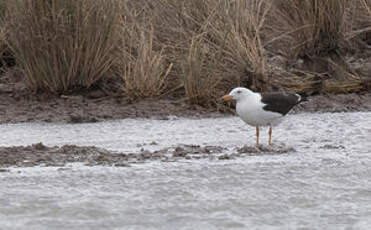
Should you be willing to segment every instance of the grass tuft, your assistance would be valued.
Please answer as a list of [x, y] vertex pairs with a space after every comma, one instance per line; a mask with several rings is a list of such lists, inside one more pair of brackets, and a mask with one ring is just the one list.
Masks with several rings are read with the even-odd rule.
[[279, 90], [329, 92], [350, 92], [363, 90], [361, 82], [368, 82], [368, 69], [371, 39], [371, 0], [202, 0], [135, 0], [18, 0], [10, 1], [0, 0], [0, 18], [6, 15], [0, 25], [0, 48], [9, 49], [16, 59], [16, 66], [23, 74], [26, 85], [35, 92], [44, 91], [56, 94], [63, 94], [105, 82], [113, 89], [104, 91], [122, 94], [132, 99], [137, 99], [167, 95], [177, 98], [185, 97], [192, 103], [204, 105], [214, 105], [218, 97], [236, 86], [245, 86], [257, 91]]
[[27, 86], [34, 91], [45, 91], [59, 94], [68, 92], [77, 88], [88, 88], [108, 73], [115, 60], [115, 48], [119, 39], [117, 26], [119, 17], [120, 6], [119, 1], [91, 0], [40, 0], [36, 1], [26, 0], [20, 0], [10, 2], [9, 16], [10, 20], [9, 44], [13, 51], [19, 68], [23, 74]]
[[[136, 42], [138, 38], [132, 34], [130, 44], [122, 48], [122, 53], [121, 72], [120, 72], [124, 82], [124, 89], [125, 95], [133, 99], [159, 96], [167, 89], [167, 78], [172, 68], [173, 64], [168, 64], [164, 55], [163, 54], [163, 49], [159, 51], [154, 50], [154, 35], [152, 30], [147, 36], [144, 32], [140, 32], [138, 44]], [[132, 48], [126, 51], [127, 47], [131, 47]]]
[[283, 48], [285, 48], [284, 53], [293, 58], [299, 57], [302, 58], [321, 55], [325, 55], [339, 48], [339, 43], [342, 41], [344, 33], [345, 13], [345, 9], [347, 5], [347, 0], [304, 0], [300, 1], [294, 0], [278, 0], [274, 2], [274, 13], [270, 19], [274, 29], [280, 35], [278, 36], [284, 43]]
[[213, 67], [213, 63], [215, 66], [215, 56], [210, 58], [208, 50], [209, 48], [207, 42], [204, 41], [202, 37], [195, 37], [191, 42], [189, 49], [188, 57], [187, 58], [183, 65], [183, 72], [185, 93], [190, 102], [195, 104], [206, 105], [216, 99], [216, 90], [222, 78], [218, 74]]

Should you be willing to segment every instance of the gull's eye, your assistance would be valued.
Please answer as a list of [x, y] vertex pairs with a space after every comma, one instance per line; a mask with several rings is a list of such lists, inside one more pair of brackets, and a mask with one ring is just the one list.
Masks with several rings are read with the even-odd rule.
[[240, 90], [236, 92], [239, 94], [242, 92]]

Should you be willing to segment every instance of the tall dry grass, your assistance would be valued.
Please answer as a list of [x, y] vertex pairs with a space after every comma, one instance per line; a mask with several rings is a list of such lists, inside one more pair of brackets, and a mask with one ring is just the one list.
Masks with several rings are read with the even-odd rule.
[[7, 61], [8, 61], [10, 53], [9, 52], [9, 48], [7, 45], [8, 27], [7, 29], [6, 22], [6, 14], [7, 2], [4, 0], [0, 0], [0, 72], [4, 72], [6, 69], [8, 65]]
[[280, 47], [283, 49], [282, 53], [286, 54], [294, 59], [298, 57], [308, 57], [321, 55], [325, 55], [337, 49], [344, 36], [345, 12], [348, 0], [304, 0], [300, 1], [294, 0], [277, 0], [272, 2], [274, 3], [274, 11], [269, 20], [274, 32], [274, 36], [273, 40], [280, 40], [284, 44]]
[[[271, 4], [264, 1], [254, 0], [245, 1], [211, 0], [200, 1], [196, 0], [183, 1], [169, 0], [154, 0], [152, 7], [153, 17], [156, 21], [155, 27], [157, 36], [162, 42], [173, 48], [165, 54], [178, 65], [174, 67], [174, 73], [181, 77], [187, 98], [198, 104], [208, 100], [213, 100], [220, 95], [214, 93], [221, 89], [228, 89], [237, 85], [248, 84], [261, 90], [266, 87], [263, 83], [268, 81], [265, 67], [266, 56], [261, 37], [261, 31]], [[204, 86], [212, 81], [209, 87]]]
[[169, 87], [184, 90], [185, 97], [192, 103], [202, 104], [204, 105], [209, 104], [216, 98], [216, 92], [221, 74], [218, 56], [220, 52], [211, 37], [208, 26], [214, 20], [220, 20], [215, 17], [216, 11], [222, 1], [208, 0], [203, 1], [191, 0], [187, 1], [167, 0], [153, 0], [149, 8], [152, 9], [150, 15], [154, 22], [153, 25], [158, 42], [166, 46], [165, 54], [167, 58], [173, 62], [174, 66], [169, 76]]
[[[202, 85], [194, 84], [190, 81], [204, 82], [209, 78], [215, 77], [204, 72], [197, 75], [200, 79], [195, 79], [195, 75], [190, 71], [195, 72], [200, 70], [190, 69], [189, 67], [194, 65], [189, 62], [190, 53], [193, 39], [205, 33], [204, 28], [209, 17], [210, 12], [208, 8], [212, 2], [215, 6], [218, 1], [212, 0], [201, 1], [193, 0], [188, 1], [166, 0], [155, 0], [151, 1], [141, 0], [134, 2], [126, 1], [125, 8], [125, 24], [128, 31], [124, 37], [124, 41], [134, 37], [134, 43], [138, 43], [138, 36], [132, 35], [141, 33], [131, 31], [143, 31], [147, 34], [151, 31], [153, 40], [152, 45], [153, 53], [159, 53], [163, 56], [162, 60], [172, 64], [172, 68], [167, 74], [166, 81], [161, 80], [160, 75], [148, 73], [147, 80], [141, 83], [137, 76], [127, 77], [124, 84], [129, 86], [136, 85], [146, 89], [148, 91], [152, 88], [155, 92], [157, 87], [153, 87], [155, 82], [161, 82], [161, 85], [169, 92], [179, 89], [183, 89], [185, 94], [193, 102], [193, 98], [200, 98], [200, 96], [190, 95], [189, 86], [191, 83], [195, 88], [197, 86], [206, 90]], [[133, 42], [128, 42], [125, 48], [132, 47]], [[201, 66], [206, 66], [210, 64], [204, 62]], [[129, 91], [135, 92], [133, 89]]]
[[210, 103], [214, 103], [217, 94], [216, 90], [222, 79], [221, 75], [218, 72], [216, 67], [218, 60], [217, 54], [212, 56], [208, 51], [210, 48], [208, 43], [203, 40], [205, 39], [201, 36], [192, 40], [189, 48], [188, 55], [186, 59], [183, 64], [183, 72], [182, 74], [185, 93], [190, 102], [193, 103], [203, 105], [210, 105]]
[[102, 0], [40, 0], [36, 1], [30, 0], [9, 1], [9, 44], [13, 51], [20, 70], [23, 74], [25, 81], [29, 88], [35, 91], [45, 91], [55, 93], [64, 93], [80, 87], [87, 88], [103, 77], [108, 73], [116, 58], [114, 54], [118, 40], [119, 42], [118, 29], [120, 6], [120, 2], [115, 0], [108, 1]]
[[347, 41], [352, 42], [354, 46], [360, 45], [362, 49], [366, 48], [363, 43], [363, 42], [371, 44], [371, 0], [356, 0], [351, 2], [354, 4], [349, 4], [349, 7], [347, 9], [346, 36]]
[[127, 46], [122, 47], [121, 51], [122, 53], [119, 69], [121, 70], [120, 74], [122, 77], [124, 84], [124, 91], [127, 96], [133, 98], [133, 99], [159, 96], [166, 90], [167, 84], [166, 84], [168, 76], [173, 64], [167, 62], [163, 54], [163, 50], [158, 51], [154, 50], [153, 42], [154, 42], [153, 32], [146, 34], [145, 32], [141, 32], [138, 37], [130, 36], [131, 44], [127, 45], [131, 47], [128, 51]]
[[[213, 104], [217, 98], [235, 86], [245, 86], [258, 91], [275, 90], [309, 91], [326, 87], [332, 92], [347, 91], [342, 89], [335, 89], [337, 84], [346, 87], [350, 81], [359, 82], [359, 77], [345, 59], [346, 54], [352, 54], [367, 49], [370, 40], [371, 0], [236, 0], [232, 1], [228, 0], [108, 0], [18, 0], [9, 2], [7, 23], [8, 32], [6, 38], [14, 53], [28, 86], [35, 91], [41, 90], [59, 94], [82, 87], [86, 88], [107, 77], [111, 77], [122, 90], [125, 96], [137, 99], [174, 93], [177, 97], [186, 97], [190, 102], [205, 105]], [[349, 89], [355, 91], [354, 83]]]
[[[293, 80], [290, 72], [301, 72], [301, 81], [293, 82], [296, 86], [295, 89], [306, 88], [316, 91], [335, 93], [341, 92], [360, 91], [363, 87], [360, 77], [351, 67], [346, 60], [346, 53], [350, 50], [357, 50], [355, 52], [362, 52], [354, 48], [354, 44], [349, 43], [349, 40], [366, 31], [368, 26], [363, 25], [359, 27], [361, 19], [366, 13], [359, 14], [367, 7], [367, 0], [352, 1], [348, 0], [304, 0], [300, 1], [292, 0], [278, 0], [274, 2], [273, 14], [270, 14], [268, 31], [273, 32], [266, 44], [277, 43], [272, 47], [278, 47], [278, 50], [273, 50], [273, 53], [282, 55], [288, 58], [288, 63], [294, 63], [294, 68], [290, 68], [282, 69], [281, 77], [281, 86]], [[302, 63], [297, 65], [299, 59]]]
[[253, 0], [247, 1], [239, 0], [232, 3], [221, 12], [220, 18], [227, 18], [226, 24], [222, 27], [213, 26], [212, 30], [212, 34], [218, 41], [218, 43], [223, 51], [223, 59], [220, 61], [231, 63], [228, 72], [232, 73], [240, 78], [238, 84], [247, 84], [249, 87], [260, 91], [268, 89], [270, 82], [267, 72], [266, 63], [267, 65], [267, 54], [263, 44], [262, 35], [263, 28], [265, 25], [267, 16], [271, 8], [271, 1], [265, 1]]
[[7, 67], [6, 60], [7, 56], [6, 54], [8, 50], [7, 41], [7, 31], [6, 27], [0, 24], [0, 72], [1, 72], [5, 71], [6, 65]]

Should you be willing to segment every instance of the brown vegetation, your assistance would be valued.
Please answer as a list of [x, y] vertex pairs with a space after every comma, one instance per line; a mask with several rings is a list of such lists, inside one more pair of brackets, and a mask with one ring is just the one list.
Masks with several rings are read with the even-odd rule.
[[94, 0], [82, 1], [69, 0], [59, 1], [40, 0], [36, 1], [23, 0], [8, 2], [9, 9], [7, 17], [9, 21], [9, 44], [13, 52], [20, 70], [28, 87], [34, 91], [48, 91], [54, 93], [63, 93], [81, 87], [89, 87], [103, 77], [109, 72], [116, 60], [115, 53], [116, 46], [119, 40], [119, 10], [116, 6], [115, 1]]
[[370, 70], [371, 20], [371, 0], [365, 0], [235, 0], [189, 0], [185, 1], [173, 0], [63, 0], [33, 0], [0, 1], [0, 52], [7, 50], [12, 52], [16, 61], [16, 69], [22, 74], [26, 86], [33, 91], [42, 91], [58, 94], [66, 94], [80, 89], [98, 86], [108, 79], [116, 85], [110, 89], [133, 99], [138, 99], [171, 94], [178, 98], [184, 97], [194, 104], [214, 105], [218, 97], [235, 86], [242, 85], [259, 91], [274, 90], [283, 90], [307, 92], [344, 93], [368, 90], [370, 85]]
[[167, 78], [172, 68], [172, 64], [167, 64], [163, 54], [163, 50], [159, 51], [154, 51], [153, 40], [153, 32], [150, 32], [147, 36], [144, 31], [139, 34], [135, 34], [138, 36], [129, 36], [132, 38], [129, 44], [130, 50], [128, 51], [126, 46], [122, 47], [121, 52], [121, 58], [122, 64], [118, 66], [119, 68], [119, 74], [122, 74], [122, 78], [124, 83], [124, 91], [127, 96], [133, 98], [141, 98], [159, 96], [165, 91]]

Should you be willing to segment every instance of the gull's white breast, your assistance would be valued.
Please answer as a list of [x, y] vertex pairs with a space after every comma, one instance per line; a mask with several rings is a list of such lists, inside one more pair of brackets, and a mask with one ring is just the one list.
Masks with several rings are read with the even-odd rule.
[[246, 100], [242, 100], [237, 102], [236, 107], [236, 111], [239, 117], [245, 122], [250, 125], [255, 126], [264, 126], [271, 125], [273, 126], [278, 124], [283, 116], [281, 114], [264, 110], [263, 108], [265, 104], [261, 102], [261, 98], [260, 95], [254, 95], [254, 98], [246, 98]]

